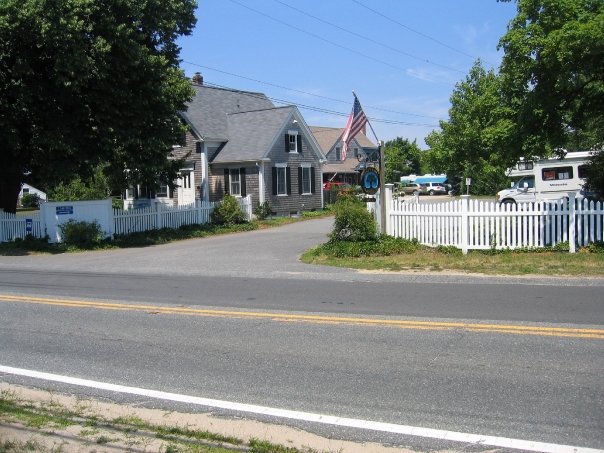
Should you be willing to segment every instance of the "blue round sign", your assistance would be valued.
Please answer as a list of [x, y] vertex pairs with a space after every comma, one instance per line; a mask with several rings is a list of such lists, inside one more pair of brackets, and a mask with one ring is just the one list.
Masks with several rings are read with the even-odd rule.
[[361, 187], [364, 193], [370, 195], [374, 195], [377, 191], [379, 187], [380, 183], [379, 174], [375, 168], [371, 167], [367, 167], [361, 174]]

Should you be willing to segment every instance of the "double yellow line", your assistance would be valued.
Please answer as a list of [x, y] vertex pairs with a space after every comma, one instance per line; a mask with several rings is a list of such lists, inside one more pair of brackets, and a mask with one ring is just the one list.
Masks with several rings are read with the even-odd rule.
[[338, 316], [312, 315], [262, 312], [206, 309], [197, 309], [185, 307], [174, 307], [151, 305], [128, 304], [92, 301], [46, 298], [0, 294], [0, 302], [12, 302], [38, 304], [46, 305], [107, 310], [137, 311], [155, 314], [168, 314], [215, 317], [259, 319], [268, 319], [276, 321], [365, 325], [370, 326], [425, 330], [461, 330], [475, 332], [495, 333], [595, 339], [604, 340], [604, 329], [571, 328], [522, 325], [489, 324], [454, 322], [418, 321]]

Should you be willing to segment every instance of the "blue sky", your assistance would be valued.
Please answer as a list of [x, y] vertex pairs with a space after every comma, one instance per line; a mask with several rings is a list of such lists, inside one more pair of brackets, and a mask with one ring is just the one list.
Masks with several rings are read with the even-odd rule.
[[189, 78], [197, 71], [202, 73], [206, 84], [266, 93], [276, 105], [297, 104], [309, 126], [344, 127], [353, 102], [352, 90], [356, 93], [379, 139], [386, 141], [398, 137], [415, 140], [422, 149], [428, 148], [423, 138], [438, 126], [439, 119], [447, 119], [450, 96], [456, 84], [465, 78], [475, 59], [480, 58], [486, 68], [498, 68], [502, 54], [497, 45], [515, 11], [515, 2], [500, 3], [494, 0], [350, 0], [198, 0], [197, 24], [193, 34], [180, 40], [182, 67]]

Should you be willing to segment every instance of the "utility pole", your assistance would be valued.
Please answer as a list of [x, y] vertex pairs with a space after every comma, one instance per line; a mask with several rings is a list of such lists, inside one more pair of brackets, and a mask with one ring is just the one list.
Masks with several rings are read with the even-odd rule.
[[385, 162], [384, 145], [384, 141], [380, 139], [379, 144], [379, 179], [380, 201], [380, 217], [381, 233], [386, 235], [386, 223], [385, 186]]

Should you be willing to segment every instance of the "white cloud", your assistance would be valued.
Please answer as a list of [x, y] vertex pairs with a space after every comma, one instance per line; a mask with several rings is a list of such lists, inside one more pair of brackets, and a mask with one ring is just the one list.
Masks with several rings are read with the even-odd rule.
[[406, 74], [409, 76], [422, 81], [446, 85], [450, 85], [454, 83], [459, 79], [459, 75], [454, 76], [452, 72], [448, 71], [429, 71], [423, 68], [410, 68], [406, 70]]

